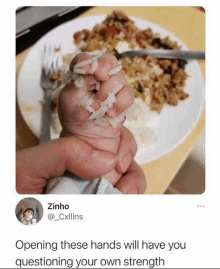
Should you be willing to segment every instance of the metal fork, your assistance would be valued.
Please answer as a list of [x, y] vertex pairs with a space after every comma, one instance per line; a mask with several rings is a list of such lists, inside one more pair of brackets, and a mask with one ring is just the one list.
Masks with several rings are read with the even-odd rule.
[[195, 60], [205, 60], [205, 51], [196, 51], [176, 50], [164, 50], [156, 49], [158, 50], [153, 50], [147, 49], [149, 50], [141, 50], [127, 51], [122, 53], [118, 53], [116, 50], [116, 57], [118, 60], [125, 57], [139, 56], [140, 57], [144, 55], [149, 55], [156, 58], [178, 59]]
[[59, 74], [62, 70], [62, 65], [61, 46], [57, 47], [56, 45], [50, 45], [52, 44], [46, 45], [45, 43], [44, 48], [42, 55], [41, 68], [41, 86], [44, 91], [44, 102], [45, 102], [43, 107], [42, 120], [41, 131], [40, 142], [49, 141], [51, 138], [50, 132], [52, 115], [51, 110], [51, 99], [52, 93], [55, 89], [55, 84], [51, 77], [52, 74]]

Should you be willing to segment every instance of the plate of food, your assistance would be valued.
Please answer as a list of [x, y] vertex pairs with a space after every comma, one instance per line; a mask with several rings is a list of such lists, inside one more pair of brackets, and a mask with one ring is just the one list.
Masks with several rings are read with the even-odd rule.
[[[138, 145], [138, 151], [136, 155], [136, 161], [140, 164], [152, 161], [163, 156], [174, 149], [185, 140], [195, 126], [201, 114], [204, 103], [204, 88], [203, 77], [197, 61], [186, 61], [179, 59], [158, 59], [147, 56], [142, 57], [127, 57], [120, 60], [122, 68], [128, 82], [133, 88], [135, 95], [135, 102], [139, 104], [140, 108], [137, 113], [137, 121], [131, 120], [126, 120], [125, 125], [133, 133]], [[63, 73], [67, 72], [69, 63], [74, 56], [80, 52], [88, 52], [99, 51], [116, 55], [128, 50], [149, 49], [175, 49], [188, 50], [187, 46], [170, 32], [156, 24], [139, 18], [129, 17], [121, 11], [115, 11], [108, 15], [99, 15], [74, 19], [56, 28], [45, 35], [33, 46], [22, 65], [19, 74], [17, 85], [17, 99], [23, 117], [29, 127], [36, 136], [40, 138], [41, 126], [41, 118], [43, 102], [43, 91], [40, 86], [41, 64], [41, 53], [45, 44], [50, 43], [59, 44], [63, 59]], [[52, 139], [58, 138], [61, 128], [57, 112], [57, 97], [63, 85], [59, 77], [56, 82], [57, 86], [53, 94], [51, 134]]]

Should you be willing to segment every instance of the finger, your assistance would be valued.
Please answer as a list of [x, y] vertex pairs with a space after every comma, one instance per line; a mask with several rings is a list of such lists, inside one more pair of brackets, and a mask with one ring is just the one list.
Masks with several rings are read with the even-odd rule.
[[116, 188], [124, 194], [142, 194], [145, 192], [146, 188], [146, 181], [145, 176], [139, 165], [134, 161], [133, 160], [127, 171], [125, 175], [119, 180], [115, 186]]
[[121, 89], [127, 83], [126, 80], [125, 76], [121, 73], [119, 73], [112, 76], [106, 81], [101, 83], [100, 89], [96, 94], [95, 98], [98, 100], [103, 101], [108, 97], [108, 93], [111, 92], [113, 92], [114, 88], [118, 85], [121, 85]]
[[108, 75], [110, 70], [111, 70], [118, 65], [118, 61], [116, 57], [114, 55], [110, 54], [103, 54], [98, 60], [98, 66], [94, 74], [97, 80], [101, 81], [105, 81], [109, 79], [111, 77]]
[[78, 104], [83, 98], [89, 94], [91, 94], [91, 84], [94, 80], [94, 79], [91, 75], [87, 75], [85, 76], [84, 77], [84, 81], [82, 86], [80, 89], [75, 87], [74, 81], [70, 81], [72, 82], [70, 84], [65, 86], [61, 91], [59, 95], [58, 102], [58, 111], [61, 124], [64, 122], [72, 122], [74, 118], [81, 121], [87, 118], [91, 113], [82, 106]]
[[113, 105], [113, 107], [108, 110], [107, 113], [108, 116], [114, 118], [118, 116], [131, 106], [133, 104], [135, 97], [134, 92], [131, 87], [125, 87], [121, 89], [116, 96], [116, 101]]
[[37, 194], [42, 192], [47, 183], [47, 179], [61, 176], [65, 173], [66, 169], [81, 178], [88, 180], [94, 179], [106, 174], [114, 168], [117, 161], [117, 157], [115, 154], [108, 152], [96, 150], [91, 147], [79, 138], [68, 137], [66, 138], [62, 138], [48, 142], [42, 144], [33, 148], [21, 151], [17, 153], [16, 166], [16, 188], [18, 193], [28, 194], [33, 193]]
[[137, 151], [137, 145], [133, 135], [127, 128], [123, 126], [121, 130], [120, 145], [119, 144], [118, 155], [118, 161], [116, 167], [117, 172], [120, 173], [125, 173], [133, 160]]
[[78, 102], [86, 95], [88, 94], [88, 85], [85, 85], [85, 82], [84, 85], [80, 90], [81, 91], [77, 91], [77, 89], [69, 87], [68, 85], [64, 87], [61, 91], [59, 95], [58, 104], [58, 112], [61, 124], [65, 122], [65, 123], [68, 122], [72, 123], [73, 119], [75, 119], [82, 120], [86, 118], [91, 114], [81, 106], [77, 106]]
[[[74, 57], [70, 64], [70, 71], [73, 71], [75, 65], [80, 63], [84, 61], [90, 60], [93, 58], [87, 53], [80, 53]], [[88, 65], [77, 68], [80, 69], [86, 72], [84, 73], [86, 74], [90, 74], [90, 72], [91, 64], [88, 64]]]
[[78, 103], [80, 99], [88, 93], [91, 92], [94, 87], [91, 84], [96, 81], [94, 79], [91, 75], [85, 75], [87, 76], [83, 76], [82, 79], [83, 83], [81, 87], [79, 88], [75, 86], [75, 80], [73, 80], [68, 84], [60, 91], [59, 98], [60, 100], [62, 96], [62, 98], [67, 101], [69, 100], [72, 104]]

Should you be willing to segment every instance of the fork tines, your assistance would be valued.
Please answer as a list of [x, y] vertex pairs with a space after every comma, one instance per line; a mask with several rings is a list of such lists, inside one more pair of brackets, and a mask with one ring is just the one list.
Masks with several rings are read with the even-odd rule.
[[56, 43], [52, 44], [51, 43], [47, 44], [45, 42], [42, 56], [42, 68], [46, 75], [50, 74], [59, 73], [62, 71], [63, 67], [62, 59], [61, 46], [60, 44], [57, 45]]

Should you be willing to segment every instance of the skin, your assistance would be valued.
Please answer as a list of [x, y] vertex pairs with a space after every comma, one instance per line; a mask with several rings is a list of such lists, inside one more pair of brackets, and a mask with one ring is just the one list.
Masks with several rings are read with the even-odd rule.
[[33, 216], [33, 212], [31, 210], [27, 210], [24, 215], [24, 218], [27, 220], [31, 220]]
[[24, 220], [31, 220], [33, 217], [33, 212], [31, 210], [27, 210], [23, 216], [23, 209], [20, 215], [20, 220], [23, 224]]
[[[103, 82], [101, 88], [92, 107], [97, 110], [101, 101], [105, 100], [108, 90], [114, 81], [113, 78], [120, 83], [124, 81], [124, 87], [116, 96], [117, 101], [112, 109], [108, 110], [107, 115], [110, 117], [115, 117], [120, 114], [133, 103], [134, 96], [132, 90], [128, 87], [122, 73], [110, 77], [106, 74], [114, 67], [117, 62], [115, 57], [111, 55], [104, 55], [99, 60], [99, 67], [93, 76], [89, 75], [89, 66], [83, 67], [87, 73], [83, 88], [78, 91], [74, 87], [74, 82], [72, 82], [61, 91], [59, 99], [59, 115], [63, 129], [61, 133], [61, 138], [44, 143], [32, 148], [17, 152], [16, 159], [16, 189], [19, 194], [42, 194], [48, 179], [63, 176], [66, 170], [86, 180], [92, 180], [103, 175], [107, 175], [112, 171], [119, 177], [114, 184], [117, 189], [125, 194], [139, 194], [144, 193], [146, 186], [146, 182], [145, 177], [141, 169], [133, 159], [136, 153], [137, 149], [136, 143], [133, 136], [127, 128], [125, 128], [121, 122], [116, 128], [110, 127], [104, 129], [99, 126], [93, 126], [91, 134], [91, 128], [88, 128], [88, 116], [91, 114], [81, 106], [76, 106], [79, 99], [89, 91], [88, 84], [95, 78]], [[71, 62], [70, 69], [73, 69], [74, 64], [83, 60], [88, 59], [89, 54], [80, 54]]]
[[120, 179], [116, 185], [117, 189], [126, 194], [138, 193], [142, 193], [145, 191], [146, 183], [144, 174], [138, 165], [133, 161], [129, 160], [129, 158], [122, 161], [124, 152], [128, 144], [130, 145], [130, 152], [132, 160], [136, 152], [136, 144], [131, 133], [126, 129], [124, 129], [121, 135], [121, 142], [118, 153], [117, 155], [110, 152], [96, 150], [80, 139], [72, 136], [46, 142], [32, 148], [31, 148], [17, 152], [16, 159], [16, 189], [19, 194], [42, 194], [48, 179], [62, 176], [67, 170], [86, 180], [91, 180], [109, 172], [115, 167], [120, 174], [126, 172], [125, 176]]
[[[108, 93], [112, 91], [117, 84], [123, 85], [122, 89], [115, 95], [116, 101], [113, 106], [106, 113], [109, 117], [114, 118], [118, 116], [132, 105], [135, 97], [132, 88], [128, 86], [125, 77], [122, 72], [109, 76], [109, 71], [118, 65], [116, 57], [110, 54], [104, 54], [98, 60], [99, 64], [98, 67], [93, 75], [90, 74], [91, 65], [87, 65], [79, 68], [85, 71], [83, 87], [79, 89], [75, 87], [74, 79], [70, 84], [66, 85], [59, 95], [58, 108], [58, 112], [63, 129], [61, 135], [62, 137], [73, 136], [78, 138], [84, 141], [96, 150], [104, 150], [116, 154], [118, 153], [120, 142], [121, 144], [121, 136], [126, 128], [123, 125], [124, 121], [118, 123], [116, 127], [111, 126], [107, 127], [100, 126], [96, 124], [88, 119], [91, 113], [77, 103], [87, 94], [91, 92], [91, 82], [96, 81], [101, 81], [100, 89], [94, 96], [94, 101], [92, 105], [94, 110], [98, 110], [102, 101], [106, 100]], [[130, 165], [125, 165], [123, 171], [115, 168], [104, 176], [114, 185], [122, 178], [123, 174], [132, 163], [134, 156], [131, 152], [130, 146], [127, 142], [127, 147], [124, 147], [124, 153], [119, 162], [125, 161]], [[75, 65], [81, 62], [92, 58], [88, 53], [79, 53], [72, 61], [70, 65], [70, 70], [73, 71]], [[135, 154], [137, 148], [132, 141], [132, 147], [135, 147]]]

